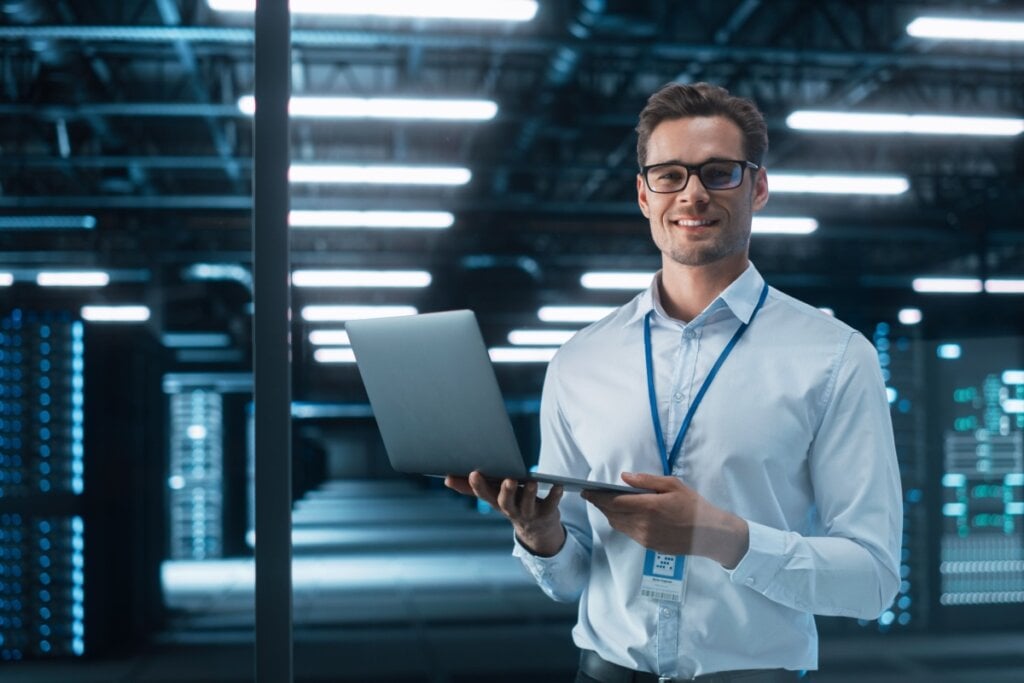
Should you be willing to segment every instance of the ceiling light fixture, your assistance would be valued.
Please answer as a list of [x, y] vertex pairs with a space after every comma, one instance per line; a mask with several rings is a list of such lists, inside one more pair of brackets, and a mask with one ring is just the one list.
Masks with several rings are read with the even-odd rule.
[[164, 347], [171, 348], [226, 348], [232, 343], [230, 337], [227, 333], [219, 332], [166, 332], [161, 335], [161, 342]]
[[979, 293], [983, 290], [982, 280], [974, 278], [954, 278], [920, 277], [912, 279], [912, 287], [915, 292], [922, 293]]
[[558, 347], [536, 347], [532, 348], [520, 347], [492, 347], [488, 351], [491, 361], [495, 363], [518, 363], [549, 362], [558, 350]]
[[1024, 279], [987, 279], [984, 284], [985, 291], [989, 293], [1002, 294], [1020, 294], [1024, 293]]
[[39, 286], [66, 287], [102, 287], [109, 284], [109, 274], [101, 271], [40, 271], [36, 277], [36, 281]]
[[150, 319], [150, 309], [143, 305], [86, 305], [81, 307], [80, 311], [82, 319], [92, 322], [144, 322]]
[[608, 272], [596, 271], [583, 274], [580, 279], [581, 286], [587, 289], [606, 290], [643, 290], [650, 286], [654, 275], [653, 271], [641, 272]]
[[538, 318], [545, 322], [589, 323], [599, 320], [614, 311], [616, 307], [608, 306], [543, 306], [538, 311]]
[[772, 193], [836, 194], [841, 195], [898, 195], [906, 192], [910, 186], [908, 178], [901, 176], [844, 175], [836, 174], [772, 172], [769, 176], [769, 186]]
[[922, 310], [915, 308], [904, 308], [899, 311], [897, 316], [900, 323], [904, 325], [914, 325], [919, 324], [923, 318]]
[[4, 287], [12, 285], [14, 281], [14, 277], [12, 273], [6, 272], [0, 272], [0, 287]]
[[473, 176], [468, 168], [457, 167], [363, 165], [307, 164], [292, 164], [289, 170], [289, 180], [293, 183], [340, 184], [426, 185], [458, 186], [467, 184]]
[[[523, 22], [531, 20], [536, 14], [539, 4], [534, 0], [489, 0], [485, 2], [468, 2], [464, 0], [432, 0], [428, 3], [421, 0], [291, 0], [289, 4], [292, 13], [343, 16], [370, 16], [400, 18], [456, 20], [505, 21]], [[206, 0], [212, 10], [224, 12], [251, 13], [255, 11], [255, 0]]]
[[90, 215], [61, 215], [45, 216], [0, 216], [0, 230], [36, 230], [59, 229], [92, 229], [96, 227], [97, 221], [95, 217]]
[[896, 134], [997, 136], [1014, 136], [1024, 132], [1024, 119], [1010, 118], [874, 113], [857, 113], [830, 111], [810, 111], [802, 110], [791, 113], [786, 120], [787, 125], [792, 129], [846, 133], [873, 133]]
[[343, 330], [315, 330], [309, 333], [309, 340], [311, 344], [319, 346], [350, 346], [350, 340], [347, 332]]
[[569, 340], [577, 332], [574, 330], [550, 330], [519, 329], [511, 331], [508, 335], [508, 339], [509, 343], [515, 346], [560, 346]]
[[[296, 96], [289, 100], [289, 115], [298, 118], [343, 118], [419, 120], [483, 121], [493, 119], [498, 110], [497, 103], [486, 100], [393, 98], [312, 97]], [[238, 99], [238, 108], [244, 114], [252, 116], [255, 112], [255, 97], [247, 94]]]
[[311, 322], [342, 322], [350, 320], [414, 315], [419, 312], [415, 307], [404, 305], [307, 305], [301, 309], [301, 317], [305, 320]]
[[752, 233], [759, 234], [794, 235], [806, 235], [815, 232], [818, 227], [818, 221], [812, 218], [798, 217], [774, 217], [754, 216], [752, 222]]
[[971, 41], [1016, 42], [1024, 42], [1024, 22], [924, 16], [916, 19], [906, 26], [906, 30], [909, 35], [919, 38]]
[[289, 213], [289, 226], [297, 228], [361, 228], [384, 229], [398, 228], [411, 229], [447, 229], [454, 223], [454, 215], [448, 212], [436, 211], [338, 211], [294, 210]]
[[321, 348], [315, 350], [313, 354], [314, 360], [321, 363], [355, 363], [356, 361], [353, 349], [349, 348]]
[[432, 280], [431, 274], [425, 271], [349, 270], [295, 270], [292, 275], [292, 284], [297, 287], [339, 287], [362, 288], [421, 288], [429, 286]]

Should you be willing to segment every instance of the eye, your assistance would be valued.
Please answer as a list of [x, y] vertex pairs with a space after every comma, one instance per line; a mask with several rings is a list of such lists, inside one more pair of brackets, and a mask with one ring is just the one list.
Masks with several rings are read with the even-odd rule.
[[702, 170], [702, 179], [706, 179], [709, 183], [719, 183], [731, 181], [733, 174], [733, 168], [731, 164], [712, 164], [705, 166]]

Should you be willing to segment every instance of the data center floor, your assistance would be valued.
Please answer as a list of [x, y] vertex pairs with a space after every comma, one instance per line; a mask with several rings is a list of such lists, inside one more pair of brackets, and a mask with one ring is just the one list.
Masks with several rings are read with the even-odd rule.
[[[294, 515], [294, 666], [296, 682], [439, 683], [572, 680], [576, 655], [569, 635], [576, 607], [552, 602], [542, 595], [509, 552], [510, 530], [500, 517], [482, 514], [443, 491], [428, 491], [404, 482], [332, 482], [297, 503]], [[29, 662], [0, 665], [0, 678], [6, 683], [180, 683], [252, 681], [255, 673], [253, 642], [254, 568], [251, 557], [203, 562], [167, 562], [163, 568], [163, 586], [171, 617], [168, 629], [154, 638], [145, 650], [126, 658], [60, 662]], [[933, 636], [904, 634], [822, 637], [820, 670], [812, 680], [836, 683], [855, 681], [1013, 682], [1024, 681], [1024, 633], [996, 632]]]

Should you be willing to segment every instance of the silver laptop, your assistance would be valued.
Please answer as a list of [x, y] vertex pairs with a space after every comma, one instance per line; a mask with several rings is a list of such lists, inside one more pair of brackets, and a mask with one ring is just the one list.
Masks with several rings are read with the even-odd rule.
[[596, 489], [634, 493], [644, 491], [620, 484], [597, 482], [527, 471], [474, 313], [469, 309], [409, 316], [349, 321], [346, 327], [359, 369], [392, 467], [397, 471], [432, 476], [456, 475], [465, 476], [475, 470], [494, 480], [508, 478], [562, 485], [568, 490]]

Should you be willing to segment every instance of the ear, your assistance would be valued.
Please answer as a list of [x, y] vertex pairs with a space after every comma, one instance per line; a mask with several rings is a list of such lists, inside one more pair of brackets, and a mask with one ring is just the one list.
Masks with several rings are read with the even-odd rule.
[[767, 204], [769, 197], [769, 192], [766, 169], [762, 167], [756, 171], [754, 184], [752, 205], [753, 211], [760, 211]]
[[636, 178], [637, 188], [638, 203], [642, 213], [646, 218], [650, 218], [646, 185], [641, 174], [637, 174], [637, 180]]

